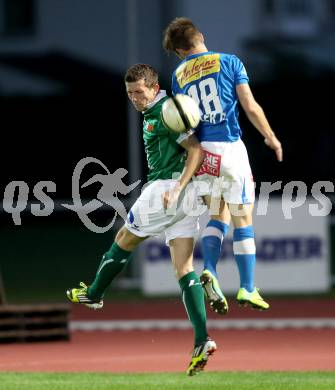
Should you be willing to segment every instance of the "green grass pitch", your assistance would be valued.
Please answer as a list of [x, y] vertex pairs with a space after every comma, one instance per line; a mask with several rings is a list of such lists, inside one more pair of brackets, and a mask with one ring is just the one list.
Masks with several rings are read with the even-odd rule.
[[257, 390], [298, 389], [308, 390], [313, 389], [335, 389], [335, 372], [205, 372], [192, 377], [188, 377], [181, 373], [152, 373], [138, 374], [86, 373], [12, 373], [1, 372], [0, 377], [0, 390], [7, 390], [109, 390], [116, 389], [129, 390], [142, 390], [202, 389], [222, 389], [227, 390], [234, 389], [238, 390], [251, 389]]

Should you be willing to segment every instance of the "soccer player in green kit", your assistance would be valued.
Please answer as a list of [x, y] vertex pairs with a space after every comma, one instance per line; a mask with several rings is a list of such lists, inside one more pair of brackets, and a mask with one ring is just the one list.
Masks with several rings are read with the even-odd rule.
[[[193, 375], [202, 370], [206, 364], [209, 356], [216, 351], [216, 343], [208, 337], [206, 325], [206, 314], [203, 290], [198, 275], [194, 272], [193, 263], [193, 254], [194, 240], [198, 231], [198, 222], [196, 217], [186, 215], [182, 203], [186, 187], [194, 174], [202, 164], [204, 157], [204, 153], [199, 143], [193, 135], [174, 133], [165, 128], [161, 120], [161, 111], [162, 105], [167, 98], [166, 91], [160, 90], [157, 72], [148, 64], [137, 64], [128, 69], [125, 76], [125, 83], [128, 96], [137, 111], [142, 112], [144, 117], [143, 126], [143, 135], [149, 170], [148, 179], [149, 183], [130, 210], [125, 224], [118, 232], [110, 249], [104, 254], [94, 280], [89, 287], [81, 282], [79, 288], [73, 288], [66, 291], [70, 302], [83, 304], [92, 308], [101, 308], [103, 304], [102, 298], [106, 290], [115, 277], [123, 270], [129, 260], [130, 255], [137, 245], [150, 236], [156, 236], [164, 232], [169, 247], [174, 268], [182, 293], [184, 305], [194, 330], [194, 348], [191, 361], [187, 370], [187, 375]], [[167, 207], [172, 204], [176, 205], [173, 213], [168, 212]], [[178, 179], [173, 179], [176, 172], [180, 172]]]

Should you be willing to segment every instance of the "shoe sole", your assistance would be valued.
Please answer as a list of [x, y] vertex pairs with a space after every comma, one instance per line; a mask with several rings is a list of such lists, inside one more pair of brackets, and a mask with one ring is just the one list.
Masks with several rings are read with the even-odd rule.
[[253, 310], [254, 309], [261, 311], [265, 311], [269, 309], [269, 307], [267, 308], [265, 308], [254, 303], [250, 301], [246, 300], [237, 300], [238, 304], [242, 307], [246, 307], [250, 306]]
[[103, 303], [94, 303], [90, 304], [86, 304], [84, 305], [91, 309], [95, 310], [99, 310], [103, 308]]
[[188, 375], [191, 376], [195, 375], [200, 372], [203, 371], [207, 363], [208, 359], [208, 357], [214, 354], [216, 350], [217, 349], [213, 347], [206, 352], [204, 357], [195, 364], [192, 370], [188, 372]]
[[212, 310], [216, 313], [222, 315], [226, 315], [228, 311], [228, 306], [226, 302], [216, 293], [212, 286], [212, 280], [210, 276], [206, 275], [201, 275], [200, 280], [202, 286], [205, 292], [206, 298]]

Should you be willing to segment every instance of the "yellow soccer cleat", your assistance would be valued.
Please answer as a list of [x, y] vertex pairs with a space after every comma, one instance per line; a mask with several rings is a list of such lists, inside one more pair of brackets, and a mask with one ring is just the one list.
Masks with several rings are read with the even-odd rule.
[[261, 310], [265, 310], [269, 309], [270, 305], [266, 302], [263, 299], [259, 293], [259, 289], [255, 287], [253, 291], [252, 292], [248, 292], [245, 288], [240, 288], [237, 295], [237, 299], [238, 303], [242, 306], [246, 306], [248, 305], [252, 307], [253, 308]]
[[95, 301], [91, 300], [88, 296], [87, 293], [88, 287], [85, 283], [81, 282], [80, 283], [80, 287], [82, 288], [74, 288], [67, 290], [66, 294], [67, 294], [68, 299], [73, 303], [78, 303], [83, 304], [88, 307], [94, 309], [101, 309], [103, 306], [103, 300]]
[[207, 338], [207, 340], [201, 344], [195, 347], [192, 353], [192, 359], [186, 372], [188, 376], [192, 376], [203, 370], [207, 363], [208, 359], [209, 355], [210, 356], [216, 351], [217, 347], [215, 342], [209, 338]]
[[226, 299], [220, 288], [219, 283], [216, 277], [208, 270], [204, 270], [200, 276], [200, 280], [205, 293], [206, 298], [212, 310], [217, 313], [223, 315], [227, 314], [228, 310], [228, 304]]

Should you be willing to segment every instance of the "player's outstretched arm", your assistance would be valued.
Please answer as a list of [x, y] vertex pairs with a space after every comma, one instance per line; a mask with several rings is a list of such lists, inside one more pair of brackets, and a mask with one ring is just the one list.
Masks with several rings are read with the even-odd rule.
[[264, 137], [265, 144], [275, 151], [276, 155], [278, 161], [282, 161], [283, 157], [283, 153], [281, 144], [271, 128], [262, 108], [256, 101], [253, 96], [252, 92], [248, 84], [239, 84], [236, 88], [237, 95], [240, 102], [248, 118], [251, 122], [256, 128]]
[[165, 208], [166, 208], [177, 200], [180, 193], [185, 188], [192, 178], [194, 174], [198, 171], [205, 157], [205, 153], [197, 139], [194, 135], [190, 135], [190, 136], [179, 144], [184, 148], [188, 153], [183, 172], [178, 180], [174, 189], [163, 194], [163, 203]]

